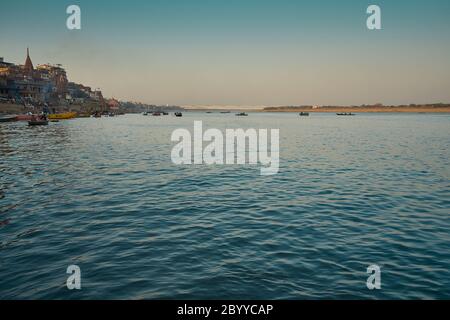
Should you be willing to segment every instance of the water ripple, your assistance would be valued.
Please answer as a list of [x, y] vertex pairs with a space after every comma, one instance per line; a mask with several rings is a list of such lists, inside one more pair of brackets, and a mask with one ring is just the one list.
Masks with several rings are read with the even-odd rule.
[[[315, 115], [299, 123], [298, 117], [282, 114], [254, 114], [236, 123], [225, 116], [190, 113], [182, 118], [129, 116], [100, 119], [80, 119], [52, 124], [46, 128], [29, 128], [23, 123], [1, 124], [0, 132], [0, 299], [87, 299], [91, 298], [134, 299], [184, 298], [189, 299], [422, 299], [449, 298], [450, 276], [450, 172], [449, 168], [450, 120], [446, 115], [361, 115], [344, 121], [331, 115]], [[269, 178], [260, 176], [258, 167], [224, 166], [174, 166], [170, 161], [170, 134], [174, 128], [192, 128], [193, 120], [204, 120], [204, 126], [222, 129], [230, 127], [280, 128], [280, 174]], [[82, 269], [82, 290], [74, 293], [65, 289], [66, 267], [77, 263]], [[366, 267], [375, 263], [382, 267], [382, 291], [374, 292], [366, 289]]]

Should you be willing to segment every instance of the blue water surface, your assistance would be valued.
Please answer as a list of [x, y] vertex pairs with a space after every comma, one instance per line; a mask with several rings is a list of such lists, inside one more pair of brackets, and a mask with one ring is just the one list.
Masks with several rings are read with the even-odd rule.
[[[252, 113], [247, 117], [236, 117], [232, 114], [188, 112], [182, 118], [133, 115], [96, 119], [76, 119], [33, 128], [24, 123], [0, 123], [0, 299], [414, 299], [450, 299], [450, 116], [442, 114], [362, 114], [352, 117], [340, 117], [330, 114], [313, 114], [309, 117], [280, 113]], [[260, 176], [260, 166], [214, 165], [177, 166], [171, 162], [171, 133], [177, 128], [193, 129], [194, 120], [202, 120], [204, 128], [280, 128], [280, 170], [278, 175]], [[66, 288], [67, 266], [77, 264], [82, 271], [82, 289], [71, 291]], [[366, 287], [367, 267], [373, 264], [381, 266], [382, 290], [371, 291]]]

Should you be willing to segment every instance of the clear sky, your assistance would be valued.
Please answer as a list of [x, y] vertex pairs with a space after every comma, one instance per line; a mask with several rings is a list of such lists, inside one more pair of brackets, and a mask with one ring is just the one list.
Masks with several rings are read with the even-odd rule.
[[[388, 104], [442, 102], [450, 102], [450, 0], [397, 0], [393, 1], [331, 0], [302, 1], [294, 0], [132, 0], [125, 1], [89, 0], [76, 1], [56, 0], [2, 0], [0, 8], [0, 55], [10, 62], [24, 63], [27, 45], [34, 63], [62, 63], [68, 72], [69, 80], [102, 89], [108, 97], [159, 104], [198, 105], [298, 105], [302, 104], [337, 105], [380, 103]], [[71, 4], [80, 5], [82, 12], [82, 31], [69, 31], [66, 27], [66, 7]], [[366, 27], [366, 10], [369, 4], [378, 4], [382, 10], [382, 31], [369, 31]]]

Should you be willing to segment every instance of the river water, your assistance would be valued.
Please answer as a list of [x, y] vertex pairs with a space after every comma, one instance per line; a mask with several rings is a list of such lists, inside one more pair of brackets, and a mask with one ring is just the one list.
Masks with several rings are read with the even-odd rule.
[[[247, 117], [236, 117], [232, 114], [188, 112], [182, 118], [133, 115], [96, 119], [78, 119], [53, 123], [46, 127], [28, 127], [26, 123], [0, 123], [0, 299], [349, 299], [450, 299], [450, 116], [441, 114], [362, 114], [352, 117], [339, 117], [329, 114], [313, 114], [309, 117], [279, 113], [270, 114], [252, 113]], [[194, 120], [202, 120], [205, 128], [280, 128], [280, 172], [275, 176], [260, 176], [260, 166], [217, 165], [176, 166], [171, 161], [171, 133], [177, 128], [193, 129]], [[368, 290], [366, 268], [374, 263], [381, 268], [382, 290]], [[70, 291], [66, 287], [68, 265], [78, 265], [81, 269], [82, 289]]]

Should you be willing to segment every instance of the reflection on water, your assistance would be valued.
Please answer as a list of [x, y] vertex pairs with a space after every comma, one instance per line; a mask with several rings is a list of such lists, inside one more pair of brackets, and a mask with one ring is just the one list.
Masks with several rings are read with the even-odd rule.
[[[450, 178], [449, 166], [450, 122], [448, 115], [359, 115], [351, 118], [315, 114], [308, 118], [287, 114], [252, 114], [244, 118], [219, 114], [187, 113], [183, 118], [130, 115], [116, 118], [82, 119], [51, 124], [47, 127], [30, 128], [24, 123], [0, 124], [0, 298], [119, 298], [280, 298], [300, 299], [323, 298], [449, 298], [450, 271]], [[192, 130], [193, 120], [202, 120], [205, 128], [280, 128], [280, 174], [268, 177], [260, 176], [258, 166], [174, 166], [170, 159], [172, 130], [182, 127]], [[72, 263], [82, 268], [82, 291], [74, 292], [65, 289], [66, 269]], [[382, 291], [374, 292], [366, 289], [366, 267], [376, 263], [382, 267]]]

